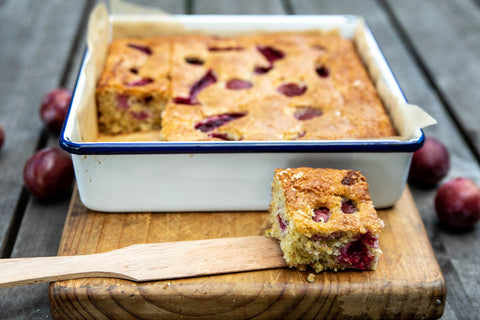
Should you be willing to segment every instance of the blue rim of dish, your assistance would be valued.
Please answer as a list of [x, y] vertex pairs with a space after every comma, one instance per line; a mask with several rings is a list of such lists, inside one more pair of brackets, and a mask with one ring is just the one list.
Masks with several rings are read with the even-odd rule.
[[[100, 154], [174, 154], [215, 153], [313, 153], [364, 152], [412, 152], [421, 148], [425, 140], [424, 132], [420, 129], [415, 138], [408, 140], [319, 140], [275, 141], [183, 141], [175, 142], [169, 141], [135, 142], [93, 142], [77, 143], [68, 138], [65, 131], [70, 117], [74, 98], [72, 98], [60, 136], [59, 143], [61, 148], [70, 153], [79, 155]], [[366, 23], [366, 30], [372, 38], [395, 83], [405, 100], [405, 96], [399, 85], [397, 80], [369, 26]], [[76, 96], [80, 77], [83, 69], [89, 48], [85, 48], [82, 63], [78, 73], [72, 97]]]
[[418, 139], [407, 141], [347, 141], [343, 142], [338, 140], [332, 141], [247, 141], [210, 142], [208, 141], [194, 142], [161, 142], [101, 143], [76, 143], [64, 139], [60, 139], [60, 146], [69, 153], [81, 155], [98, 154], [174, 154], [215, 153], [323, 153], [327, 152], [331, 153], [346, 152], [412, 152], [418, 149], [423, 145], [424, 139], [423, 131]]

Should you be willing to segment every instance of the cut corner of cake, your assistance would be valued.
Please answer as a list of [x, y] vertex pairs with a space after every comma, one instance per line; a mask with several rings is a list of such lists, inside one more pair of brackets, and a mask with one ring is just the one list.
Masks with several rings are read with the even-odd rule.
[[328, 270], [336, 271], [345, 269], [364, 270], [375, 270], [378, 262], [381, 251], [379, 245], [379, 233], [384, 225], [383, 221], [378, 217], [370, 196], [366, 179], [359, 171], [352, 170], [324, 169], [308, 168], [296, 168], [276, 169], [272, 186], [272, 199], [269, 210], [272, 228], [267, 231], [267, 235], [278, 239], [286, 261], [289, 266], [304, 270], [309, 266], [317, 272]]

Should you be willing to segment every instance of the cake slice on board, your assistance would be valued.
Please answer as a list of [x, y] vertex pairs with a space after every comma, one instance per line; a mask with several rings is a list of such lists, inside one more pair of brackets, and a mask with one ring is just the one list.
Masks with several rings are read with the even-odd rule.
[[267, 234], [280, 240], [280, 244], [286, 261], [289, 266], [305, 270], [307, 266], [311, 266], [317, 273], [327, 269], [340, 270], [346, 269], [367, 270], [375, 270], [381, 253], [378, 240], [380, 230], [384, 225], [383, 221], [378, 217], [371, 200], [366, 179], [360, 172], [351, 170], [323, 169], [303, 168], [276, 169], [272, 189], [272, 200], [270, 208], [272, 227]]

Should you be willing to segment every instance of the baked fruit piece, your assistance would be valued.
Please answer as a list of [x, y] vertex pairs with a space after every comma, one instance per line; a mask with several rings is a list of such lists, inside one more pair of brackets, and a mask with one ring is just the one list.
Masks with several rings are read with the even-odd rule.
[[142, 131], [159, 130], [161, 126], [161, 115], [168, 97], [170, 85], [169, 81], [170, 57], [171, 43], [169, 38], [160, 38], [146, 39], [120, 39], [111, 43], [105, 64], [104, 70], [99, 80], [96, 92], [99, 124], [99, 128], [101, 133], [110, 135]]
[[378, 241], [379, 233], [384, 224], [377, 215], [370, 197], [366, 180], [360, 172], [352, 170], [322, 169], [304, 168], [276, 169], [272, 186], [272, 200], [270, 208], [272, 227], [266, 234], [280, 240], [280, 245], [287, 263], [291, 267], [296, 267], [303, 271], [310, 265], [317, 273], [331, 268], [335, 271], [345, 269], [368, 270], [375, 270], [381, 253]]

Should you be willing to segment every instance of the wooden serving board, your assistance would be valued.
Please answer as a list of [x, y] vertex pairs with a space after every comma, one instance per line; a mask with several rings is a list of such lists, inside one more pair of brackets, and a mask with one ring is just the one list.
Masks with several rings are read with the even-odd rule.
[[[89, 278], [56, 282], [50, 285], [49, 293], [51, 313], [55, 319], [242, 319], [356, 319], [423, 319], [438, 318], [442, 315], [446, 299], [446, 289], [444, 280], [428, 239], [421, 219], [408, 188], [392, 209], [378, 211], [386, 226], [380, 235], [380, 245], [384, 253], [381, 258], [376, 271], [364, 271], [325, 272], [316, 275], [312, 283], [306, 280], [312, 271], [302, 272], [292, 269], [277, 269], [164, 281], [140, 283], [110, 278]], [[138, 243], [144, 243], [260, 235], [268, 228], [268, 212], [182, 213], [133, 213], [125, 214], [93, 212], [83, 206], [75, 191], [66, 222], [58, 255], [89, 254], [103, 252]]]

